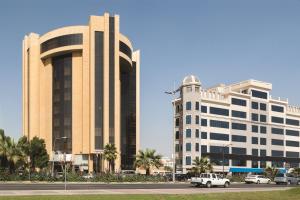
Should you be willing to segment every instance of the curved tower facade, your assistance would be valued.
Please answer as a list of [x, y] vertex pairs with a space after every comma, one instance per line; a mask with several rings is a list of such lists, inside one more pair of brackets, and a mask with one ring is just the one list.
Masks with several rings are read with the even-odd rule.
[[118, 152], [118, 157], [115, 163], [115, 169], [133, 169], [134, 157], [139, 148], [139, 82], [140, 56], [139, 51], [134, 51], [130, 40], [119, 32], [119, 15], [111, 16], [105, 12], [104, 16], [91, 16], [87, 26], [72, 26], [59, 28], [42, 35], [31, 33], [24, 38], [23, 43], [23, 134], [31, 139], [35, 136], [45, 139], [48, 152], [51, 160], [58, 161], [59, 157], [57, 152], [66, 152], [68, 161], [81, 170], [98, 171], [107, 169], [107, 163], [101, 158], [104, 146], [109, 143], [115, 144]]

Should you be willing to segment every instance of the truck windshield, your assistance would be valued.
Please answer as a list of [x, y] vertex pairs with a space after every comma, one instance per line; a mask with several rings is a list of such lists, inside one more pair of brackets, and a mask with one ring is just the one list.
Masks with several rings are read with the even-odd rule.
[[277, 174], [276, 177], [284, 177], [284, 174]]

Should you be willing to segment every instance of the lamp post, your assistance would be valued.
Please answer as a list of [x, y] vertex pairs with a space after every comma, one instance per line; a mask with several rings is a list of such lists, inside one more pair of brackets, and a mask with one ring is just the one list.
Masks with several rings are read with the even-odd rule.
[[173, 121], [173, 125], [172, 140], [172, 157], [173, 165], [172, 176], [173, 174], [172, 179], [174, 183], [175, 181], [175, 176], [176, 168], [175, 170], [176, 165], [175, 163], [176, 159], [175, 152], [175, 135], [174, 137], [175, 131], [175, 107], [176, 109], [175, 104], [175, 95], [179, 90], [180, 89], [175, 90], [175, 84], [174, 86], [174, 90], [172, 91], [166, 91], [165, 94], [172, 95], [173, 107], [173, 118], [172, 116]]
[[67, 138], [68, 137], [64, 136], [59, 138], [54, 138], [53, 146], [52, 153], [52, 177], [54, 177], [54, 162], [55, 148], [56, 140], [67, 139]]
[[228, 147], [232, 145], [233, 144], [229, 144], [227, 145], [223, 145], [222, 152], [222, 171], [223, 177], [225, 177], [224, 168], [224, 159], [225, 161], [224, 156], [225, 152], [224, 154], [225, 148], [226, 147]]

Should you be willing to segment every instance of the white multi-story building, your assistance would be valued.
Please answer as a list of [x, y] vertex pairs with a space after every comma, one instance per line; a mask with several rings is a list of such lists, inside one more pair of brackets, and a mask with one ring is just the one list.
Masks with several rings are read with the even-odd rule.
[[299, 167], [300, 160], [299, 155], [300, 150], [299, 145], [300, 139], [299, 135], [300, 127], [300, 108], [288, 104], [288, 100], [271, 97], [272, 84], [255, 80], [248, 80], [229, 85], [220, 84], [214, 87], [204, 89], [201, 84], [200, 80], [194, 76], [186, 76], [179, 89], [180, 96], [173, 101], [175, 111], [174, 122], [174, 135], [175, 140], [174, 144], [176, 159], [176, 170], [185, 173], [193, 166], [193, 160], [197, 157], [208, 156], [211, 162], [214, 163], [214, 171], [219, 172], [225, 171], [226, 172], [261, 172], [263, 168], [270, 166], [281, 168], [286, 168]]

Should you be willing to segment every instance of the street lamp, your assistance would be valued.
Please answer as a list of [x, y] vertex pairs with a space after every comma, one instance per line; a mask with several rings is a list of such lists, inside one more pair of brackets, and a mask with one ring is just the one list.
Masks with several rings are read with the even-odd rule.
[[224, 156], [225, 147], [228, 147], [232, 145], [231, 142], [230, 144], [224, 145], [223, 144], [222, 151], [222, 171], [223, 177], [225, 177], [224, 168], [224, 159], [225, 161]]
[[68, 137], [64, 136], [59, 138], [54, 138], [53, 146], [52, 153], [52, 177], [54, 177], [54, 162], [55, 148], [56, 140], [67, 139], [67, 138]]
[[174, 85], [174, 90], [172, 91], [165, 91], [165, 94], [172, 95], [173, 101], [173, 118], [172, 116], [173, 121], [173, 125], [172, 142], [172, 152], [173, 168], [173, 175], [172, 177], [174, 183], [175, 181], [175, 166], [176, 168], [175, 161], [176, 160], [175, 157], [176, 157], [175, 154], [175, 139], [174, 135], [175, 129], [175, 95], [179, 90], [180, 89], [175, 90], [175, 86]]

